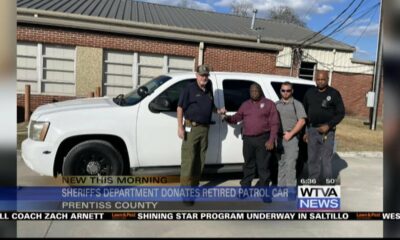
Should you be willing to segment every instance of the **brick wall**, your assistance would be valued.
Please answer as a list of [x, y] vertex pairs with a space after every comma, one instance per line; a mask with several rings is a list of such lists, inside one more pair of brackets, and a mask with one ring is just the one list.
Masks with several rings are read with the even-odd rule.
[[[34, 26], [27, 24], [19, 24], [17, 28], [17, 41], [24, 41], [77, 46], [82, 46], [107, 49], [113, 49], [125, 51], [161, 54], [194, 57], [197, 65], [198, 59], [198, 44], [180, 41], [166, 40], [161, 40], [147, 37], [131, 36], [90, 31], [85, 31], [74, 29], [65, 29], [41, 26]], [[277, 52], [226, 47], [206, 44], [204, 55], [204, 62], [211, 65], [214, 71], [226, 71], [268, 73], [275, 74], [275, 64]], [[48, 96], [32, 95], [31, 105], [31, 109], [35, 110], [37, 106], [51, 102], [54, 100], [60, 101], [72, 98], [70, 97]], [[17, 100], [19, 107], [23, 107], [23, 95], [18, 95]]]
[[[340, 91], [346, 108], [346, 113], [349, 115], [353, 115], [363, 117], [369, 117], [370, 112], [370, 108], [366, 107], [366, 98], [365, 100], [366, 93], [372, 89], [373, 75], [359, 74], [350, 73], [334, 72], [332, 78], [332, 86]], [[381, 85], [380, 97], [378, 104], [378, 116], [382, 118], [383, 96], [383, 85]]]
[[205, 46], [204, 57], [204, 62], [211, 65], [214, 71], [242, 72], [263, 73], [274, 74], [276, 67], [276, 60], [277, 52], [264, 51], [230, 47], [229, 48], [225, 47], [212, 45]]
[[[350, 73], [334, 72], [332, 76], [332, 87], [333, 87], [340, 91], [345, 105], [347, 115], [354, 116], [363, 117], [367, 118], [370, 114], [370, 108], [366, 107], [366, 101], [365, 97], [366, 93], [372, 89], [373, 75]], [[381, 84], [380, 96], [378, 104], [378, 117], [381, 118], [382, 117], [383, 103], [384, 96], [383, 95], [383, 89]], [[290, 76], [290, 68], [281, 68], [280, 67], [276, 68], [276, 75]]]
[[[18, 25], [17, 30], [17, 41], [25, 41], [80, 46], [84, 46], [127, 51], [132, 51], [194, 57], [197, 64], [198, 50], [198, 44], [194, 43], [173, 41], [169, 40], [160, 40], [152, 38], [140, 37], [87, 31], [67, 29], [60, 29], [48, 27], [41, 27], [26, 25]], [[204, 52], [204, 62], [211, 65], [214, 71], [249, 72], [283, 75], [290, 76], [290, 68], [276, 68], [276, 61], [277, 52], [210, 45], [206, 44]], [[336, 88], [341, 92], [345, 102], [347, 114], [361, 116], [365, 117], [369, 115], [369, 109], [365, 105], [365, 93], [371, 89], [372, 79], [371, 75], [340, 73], [334, 72], [332, 84]], [[51, 102], [54, 100], [60, 101], [73, 98], [75, 97], [48, 96], [32, 95], [31, 109], [33, 110], [39, 105]], [[379, 116], [382, 116], [383, 95], [381, 95], [379, 103]], [[23, 95], [17, 95], [18, 106], [23, 106]]]
[[[62, 96], [44, 95], [31, 95], [31, 101], [30, 106], [31, 104], [31, 109], [35, 109], [39, 106], [44, 104], [62, 101], [74, 99], [76, 99], [76, 97], [70, 96]], [[17, 94], [17, 105], [20, 106], [24, 106], [24, 94]]]
[[[152, 38], [141, 37], [86, 31], [66, 29], [59, 29], [48, 27], [41, 27], [26, 25], [18, 25], [17, 30], [17, 41], [25, 41], [57, 44], [77, 46], [84, 46], [108, 49], [114, 49], [126, 51], [132, 51], [173, 55], [194, 57], [198, 63], [198, 44], [179, 41], [163, 40], [159, 40]], [[266, 73], [275, 74], [276, 56], [279, 52], [271, 51], [255, 50], [242, 48], [226, 47], [206, 44], [204, 54], [204, 62], [211, 65], [214, 71], [228, 71], [243, 72]]]
[[[30, 104], [31, 112], [33, 112], [38, 106], [50, 103], [69, 100], [74, 99], [76, 99], [76, 97], [70, 96], [63, 96], [43, 95], [36, 95], [31, 94], [31, 100]], [[24, 114], [25, 102], [24, 104], [25, 99], [24, 94], [17, 94], [17, 121], [20, 122], [24, 121]]]
[[189, 43], [166, 40], [157, 40], [153, 38], [139, 37], [114, 34], [78, 30], [31, 26], [27, 25], [18, 25], [17, 30], [17, 41], [25, 41], [57, 44], [79, 46], [85, 46], [99, 48], [124, 50], [125, 51], [134, 51], [150, 53], [166, 54], [173, 55], [197, 57], [198, 51], [198, 45], [194, 43]]
[[[290, 68], [276, 67], [276, 69], [275, 74], [278, 75], [286, 76], [290, 76], [291, 69]], [[294, 72], [293, 73], [294, 75]]]

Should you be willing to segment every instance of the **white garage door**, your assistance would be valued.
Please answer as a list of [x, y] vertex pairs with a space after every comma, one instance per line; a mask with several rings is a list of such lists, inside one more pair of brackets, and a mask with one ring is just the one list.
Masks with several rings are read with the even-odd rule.
[[75, 95], [75, 47], [35, 43], [17, 42], [17, 92], [24, 92], [25, 85], [27, 84], [31, 85], [31, 93], [41, 93], [59, 95]]
[[111, 50], [106, 50], [104, 56], [104, 79], [103, 94], [107, 96], [116, 96], [119, 94], [125, 94], [140, 85], [144, 84], [157, 76], [171, 72], [186, 71], [194, 71], [194, 58], [156, 54], [123, 52]]

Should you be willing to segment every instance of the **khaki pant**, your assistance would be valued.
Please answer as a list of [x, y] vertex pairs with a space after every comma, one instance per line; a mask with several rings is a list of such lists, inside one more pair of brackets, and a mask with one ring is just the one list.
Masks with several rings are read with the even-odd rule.
[[181, 163], [180, 182], [181, 186], [191, 186], [195, 187], [199, 185], [199, 183], [203, 169], [205, 161], [208, 144], [208, 136], [209, 126], [195, 126], [197, 127], [192, 127], [190, 132], [185, 132], [185, 138], [182, 143], [181, 154]]

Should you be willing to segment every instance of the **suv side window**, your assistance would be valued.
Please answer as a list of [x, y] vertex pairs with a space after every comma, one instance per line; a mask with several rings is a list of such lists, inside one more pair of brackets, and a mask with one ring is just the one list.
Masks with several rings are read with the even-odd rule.
[[186, 85], [195, 81], [197, 80], [195, 79], [188, 79], [186, 80], [181, 81], [177, 83], [176, 83], [167, 89], [158, 96], [157, 95], [156, 99], [152, 101], [154, 101], [158, 98], [162, 98], [167, 99], [170, 103], [170, 111], [168, 112], [176, 112], [178, 101], [181, 93], [186, 86]]
[[[305, 94], [309, 89], [315, 87], [312, 85], [300, 84], [292, 83], [294, 92], [293, 93], [293, 97], [298, 100], [298, 101], [303, 102], [304, 96]], [[281, 86], [282, 82], [271, 82], [271, 84], [273, 88], [279, 99], [281, 98], [280, 91]]]
[[238, 111], [239, 108], [243, 102], [249, 99], [250, 99], [250, 95], [249, 91], [251, 84], [255, 83], [255, 82], [247, 80], [224, 80], [223, 83], [223, 88], [225, 107], [227, 111]]

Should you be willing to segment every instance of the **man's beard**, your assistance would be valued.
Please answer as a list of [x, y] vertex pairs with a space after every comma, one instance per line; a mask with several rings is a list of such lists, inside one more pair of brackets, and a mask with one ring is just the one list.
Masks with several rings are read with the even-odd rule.
[[256, 98], [252, 97], [250, 98], [254, 101], [259, 101], [261, 98], [261, 96], [260, 96]]

